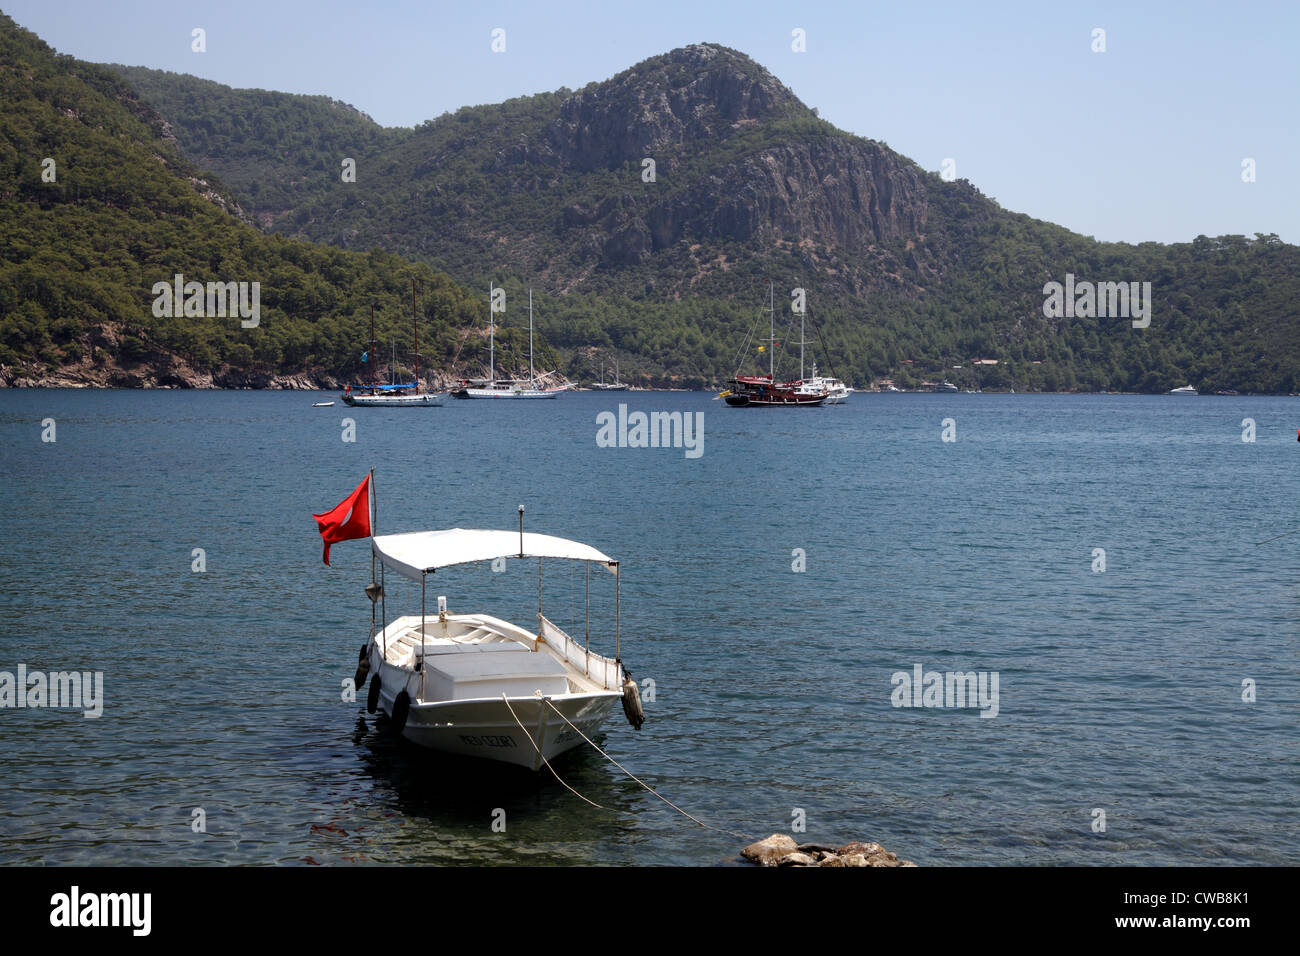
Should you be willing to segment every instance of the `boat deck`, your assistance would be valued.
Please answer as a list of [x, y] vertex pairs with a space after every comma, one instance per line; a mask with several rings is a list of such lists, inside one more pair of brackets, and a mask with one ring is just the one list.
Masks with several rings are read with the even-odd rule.
[[583, 694], [605, 690], [576, 661], [553, 654], [548, 640], [538, 644], [536, 635], [490, 615], [467, 614], [425, 619], [422, 630], [420, 617], [408, 616], [395, 619], [377, 639], [388, 665], [413, 670], [417, 661], [424, 663], [425, 699], [445, 701], [499, 697], [502, 692], [515, 696]]

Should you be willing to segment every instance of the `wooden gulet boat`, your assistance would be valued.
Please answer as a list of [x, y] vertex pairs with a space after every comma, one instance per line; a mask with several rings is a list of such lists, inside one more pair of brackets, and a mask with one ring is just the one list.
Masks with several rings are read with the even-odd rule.
[[[372, 381], [367, 385], [359, 386], [355, 392], [349, 384], [341, 400], [350, 407], [440, 407], [443, 403], [443, 394], [426, 390], [422, 392], [419, 380], [418, 315], [416, 307], [415, 282], [412, 278], [412, 304], [413, 330], [416, 362], [414, 383], [379, 384], [373, 377], [376, 360], [376, 348], [373, 304], [371, 308], [371, 341], [365, 360], [371, 365]], [[389, 371], [396, 369], [395, 357]]]
[[[637, 730], [644, 718], [636, 686], [621, 663], [620, 563], [588, 545], [562, 538], [523, 531], [523, 506], [519, 507], [519, 531], [454, 529], [372, 536], [372, 582], [366, 590], [372, 601], [371, 637], [362, 649], [357, 687], [369, 671], [368, 712], [384, 711], [394, 731], [415, 744], [442, 752], [486, 758], [538, 770], [553, 757], [577, 746], [596, 733], [618, 701]], [[437, 615], [428, 615], [427, 584], [429, 576], [445, 568], [502, 558], [538, 558], [538, 608], [535, 632], [487, 614], [450, 612], [445, 595], [437, 597]], [[581, 644], [544, 616], [542, 608], [542, 563], [546, 559], [584, 562], [587, 580], [586, 641]], [[612, 573], [615, 584], [614, 658], [590, 650], [590, 569], [593, 564]], [[384, 578], [391, 572], [420, 584], [420, 612], [397, 617], [379, 630], [376, 615], [387, 620]]]
[[770, 327], [768, 347], [769, 359], [769, 374], [765, 376], [735, 376], [727, 382], [727, 388], [721, 394], [727, 405], [734, 407], [818, 407], [827, 400], [828, 394], [825, 390], [812, 391], [804, 388], [802, 380], [779, 383], [775, 381], [775, 357], [774, 290], [769, 279], [770, 305]]

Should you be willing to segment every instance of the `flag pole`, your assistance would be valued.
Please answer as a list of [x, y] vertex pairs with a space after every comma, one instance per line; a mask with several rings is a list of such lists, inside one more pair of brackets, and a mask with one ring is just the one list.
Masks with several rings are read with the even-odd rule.
[[[377, 517], [377, 502], [374, 490], [374, 467], [369, 469], [369, 506], [371, 510], [371, 539], [372, 545], [371, 549], [372, 563], [372, 586], [376, 581], [376, 556], [374, 546], [374, 541]], [[386, 597], [384, 586], [380, 583], [380, 604], [379, 608], [381, 619], [386, 622]], [[386, 660], [386, 637], [382, 651]], [[372, 621], [376, 606], [372, 600]]]

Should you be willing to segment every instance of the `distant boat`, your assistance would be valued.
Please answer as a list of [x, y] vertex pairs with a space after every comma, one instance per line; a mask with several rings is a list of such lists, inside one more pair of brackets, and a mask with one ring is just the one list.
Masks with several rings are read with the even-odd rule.
[[[349, 384], [342, 397], [343, 402], [350, 407], [434, 407], [443, 405], [443, 395], [439, 393], [421, 392], [419, 381], [418, 320], [416, 309], [415, 282], [412, 278], [413, 329], [416, 361], [415, 381], [411, 383], [392, 383], [383, 385], [373, 378], [376, 361], [376, 345], [374, 325], [374, 307], [371, 305], [371, 339], [370, 348], [363, 359], [371, 365], [372, 381], [367, 385], [358, 386], [356, 392]], [[395, 356], [390, 366], [390, 375], [395, 371]]]
[[604, 382], [604, 363], [602, 359], [601, 372], [601, 381], [593, 383], [590, 387], [594, 390], [607, 391], [619, 391], [628, 389], [627, 385], [619, 381], [619, 377], [617, 365], [617, 359], [615, 359], [615, 381], [611, 383]]
[[826, 394], [825, 404], [832, 405], [845, 403], [851, 391], [842, 381], [836, 378], [819, 375], [816, 363], [814, 363], [812, 369], [812, 377], [802, 380], [800, 390], [813, 394], [822, 393]]
[[829, 397], [825, 391], [801, 391], [802, 381], [776, 383], [774, 373], [775, 333], [774, 328], [774, 292], [769, 279], [770, 299], [769, 376], [735, 376], [727, 382], [727, 389], [720, 394], [728, 405], [734, 407], [820, 407]]
[[313, 407], [333, 407], [336, 402], [330, 401], [326, 402], [321, 402], [313, 403]]
[[1172, 395], [1190, 395], [1194, 396], [1200, 394], [1193, 386], [1188, 385], [1183, 387], [1173, 389], [1168, 393]]
[[797, 391], [804, 394], [812, 394], [825, 393], [825, 405], [844, 404], [851, 390], [838, 378], [819, 375], [817, 365], [813, 363], [811, 378], [804, 378], [804, 362], [806, 338], [805, 333], [806, 309], [801, 315], [800, 340], [800, 379]]
[[533, 365], [533, 325], [531, 288], [529, 294], [530, 375], [528, 381], [495, 378], [494, 338], [495, 334], [495, 324], [491, 304], [493, 288], [490, 284], [489, 301], [489, 330], [490, 334], [489, 375], [486, 379], [461, 380], [460, 386], [451, 392], [452, 396], [459, 399], [553, 399], [567, 389], [560, 387], [547, 389], [538, 387]]

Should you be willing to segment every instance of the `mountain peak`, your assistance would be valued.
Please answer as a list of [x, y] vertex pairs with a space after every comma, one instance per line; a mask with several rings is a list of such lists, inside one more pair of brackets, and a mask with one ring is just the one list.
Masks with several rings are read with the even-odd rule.
[[696, 43], [647, 59], [603, 82], [590, 84], [564, 101], [559, 119], [551, 126], [549, 136], [552, 148], [582, 169], [611, 168], [653, 157], [661, 167], [672, 168], [683, 148], [704, 141], [720, 142], [749, 126], [771, 119], [811, 114], [810, 110], [770, 72], [741, 52], [715, 43]]

